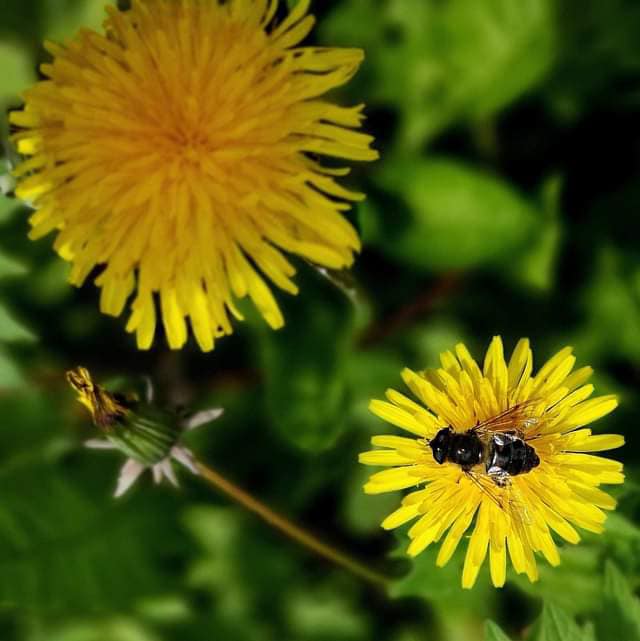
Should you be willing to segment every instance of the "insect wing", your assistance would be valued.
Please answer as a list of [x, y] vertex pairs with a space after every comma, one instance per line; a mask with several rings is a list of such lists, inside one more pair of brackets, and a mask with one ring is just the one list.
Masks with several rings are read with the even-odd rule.
[[530, 511], [528, 510], [521, 491], [513, 481], [510, 481], [504, 489], [505, 491], [505, 499], [509, 507], [509, 513], [512, 520], [518, 521], [520, 525], [525, 525], [530, 526], [534, 524]]
[[480, 436], [487, 435], [493, 432], [498, 432], [515, 431], [519, 435], [526, 440], [526, 433], [535, 427], [540, 427], [547, 419], [543, 416], [539, 416], [537, 411], [540, 405], [540, 400], [534, 399], [516, 405], [491, 418], [479, 423], [471, 429]]
[[526, 531], [526, 526], [533, 525], [533, 520], [520, 491], [510, 478], [501, 488], [494, 481], [487, 477], [471, 471], [466, 471], [465, 474], [483, 494], [498, 506], [508, 517], [511, 521], [513, 526], [519, 531], [522, 529]]
[[495, 483], [486, 477], [471, 471], [464, 471], [464, 473], [469, 480], [486, 496], [497, 505], [500, 509], [504, 509], [504, 506], [498, 495], [498, 488]]

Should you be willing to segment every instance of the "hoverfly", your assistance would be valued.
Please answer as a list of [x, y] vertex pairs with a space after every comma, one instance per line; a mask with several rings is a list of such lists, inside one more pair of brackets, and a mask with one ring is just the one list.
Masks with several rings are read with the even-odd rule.
[[[519, 528], [522, 536], [528, 536], [526, 525], [533, 522], [518, 489], [512, 482], [512, 477], [530, 472], [540, 464], [540, 459], [533, 446], [528, 443], [527, 431], [534, 426], [540, 426], [545, 418], [535, 416], [535, 410], [541, 402], [536, 399], [516, 404], [494, 417], [478, 423], [464, 432], [455, 432], [451, 426], [444, 427], [428, 442], [436, 462], [440, 464], [447, 462], [459, 465], [466, 477], [502, 510], [507, 510], [514, 526]], [[485, 474], [480, 474], [472, 468], [483, 464]]]
[[487, 476], [499, 487], [506, 487], [510, 482], [511, 477], [530, 472], [540, 464], [540, 460], [534, 448], [527, 441], [527, 429], [539, 424], [542, 418], [533, 416], [532, 412], [539, 403], [536, 399], [517, 404], [494, 417], [478, 423], [464, 432], [455, 432], [451, 426], [443, 427], [429, 443], [435, 461], [440, 464], [450, 462], [459, 465], [464, 472], [470, 473], [475, 466], [483, 464]]

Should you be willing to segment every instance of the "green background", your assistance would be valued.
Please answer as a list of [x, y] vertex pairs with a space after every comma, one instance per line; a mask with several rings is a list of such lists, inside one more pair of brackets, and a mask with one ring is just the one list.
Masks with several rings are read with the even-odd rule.
[[[139, 353], [122, 320], [98, 315], [98, 290], [90, 283], [78, 291], [65, 284], [68, 266], [53, 255], [50, 239], [28, 242], [27, 210], [8, 196], [0, 200], [0, 635], [1, 641], [309, 641], [640, 640], [640, 608], [633, 593], [640, 579], [638, 388], [640, 381], [640, 4], [632, 0], [317, 0], [313, 6], [319, 22], [310, 42], [365, 47], [367, 59], [356, 79], [334, 98], [346, 104], [367, 102], [367, 130], [375, 134], [382, 161], [357, 168], [347, 182], [369, 195], [352, 213], [366, 245], [353, 271], [359, 293], [354, 305], [340, 286], [299, 261], [300, 296], [278, 294], [288, 322], [284, 330], [272, 333], [254, 315], [206, 356], [193, 347], [171, 354], [159, 339], [151, 352]], [[400, 369], [435, 366], [438, 352], [462, 340], [480, 358], [493, 334], [502, 334], [509, 352], [521, 336], [531, 337], [537, 365], [567, 343], [575, 346], [579, 364], [595, 365], [597, 392], [620, 394], [621, 407], [595, 429], [626, 434], [627, 446], [614, 454], [625, 462], [628, 481], [615, 491], [621, 506], [608, 521], [605, 534], [562, 549], [563, 565], [551, 569], [541, 560], [541, 580], [534, 585], [510, 574], [505, 589], [493, 590], [484, 571], [471, 593], [459, 589], [461, 555], [441, 571], [428, 550], [412, 564], [402, 555], [407, 539], [381, 530], [378, 523], [397, 503], [400, 495], [366, 497], [360, 489], [369, 471], [355, 461], [374, 433], [394, 432], [365, 409], [389, 387], [401, 388]], [[163, 403], [226, 407], [225, 417], [189, 437], [189, 444], [203, 459], [260, 498], [395, 580], [388, 596], [302, 550], [195, 479], [181, 473], [182, 491], [152, 485], [148, 475], [121, 501], [111, 499], [121, 456], [81, 449], [82, 440], [95, 435], [64, 379], [65, 370], [80, 363], [102, 381], [152, 374]], [[35, 80], [37, 63], [46, 59], [40, 41], [70, 37], [80, 25], [100, 25], [103, 0], [3, 0], [0, 10], [0, 102], [3, 112], [20, 105], [19, 92]]]

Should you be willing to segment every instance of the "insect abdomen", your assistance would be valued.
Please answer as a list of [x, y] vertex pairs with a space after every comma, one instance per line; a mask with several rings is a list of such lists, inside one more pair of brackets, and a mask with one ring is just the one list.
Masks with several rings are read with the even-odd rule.
[[539, 458], [533, 447], [529, 445], [522, 439], [513, 434], [505, 433], [501, 433], [493, 435], [489, 444], [489, 448], [486, 466], [488, 474], [494, 474], [501, 472], [513, 476], [528, 472], [538, 466], [540, 462]]

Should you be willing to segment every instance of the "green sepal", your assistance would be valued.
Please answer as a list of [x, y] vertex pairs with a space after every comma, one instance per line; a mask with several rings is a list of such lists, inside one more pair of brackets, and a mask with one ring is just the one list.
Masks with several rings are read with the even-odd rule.
[[144, 405], [129, 411], [125, 417], [114, 425], [105, 436], [127, 456], [149, 466], [157, 464], [169, 456], [171, 449], [177, 444], [182, 431], [174, 415], [150, 406]]

